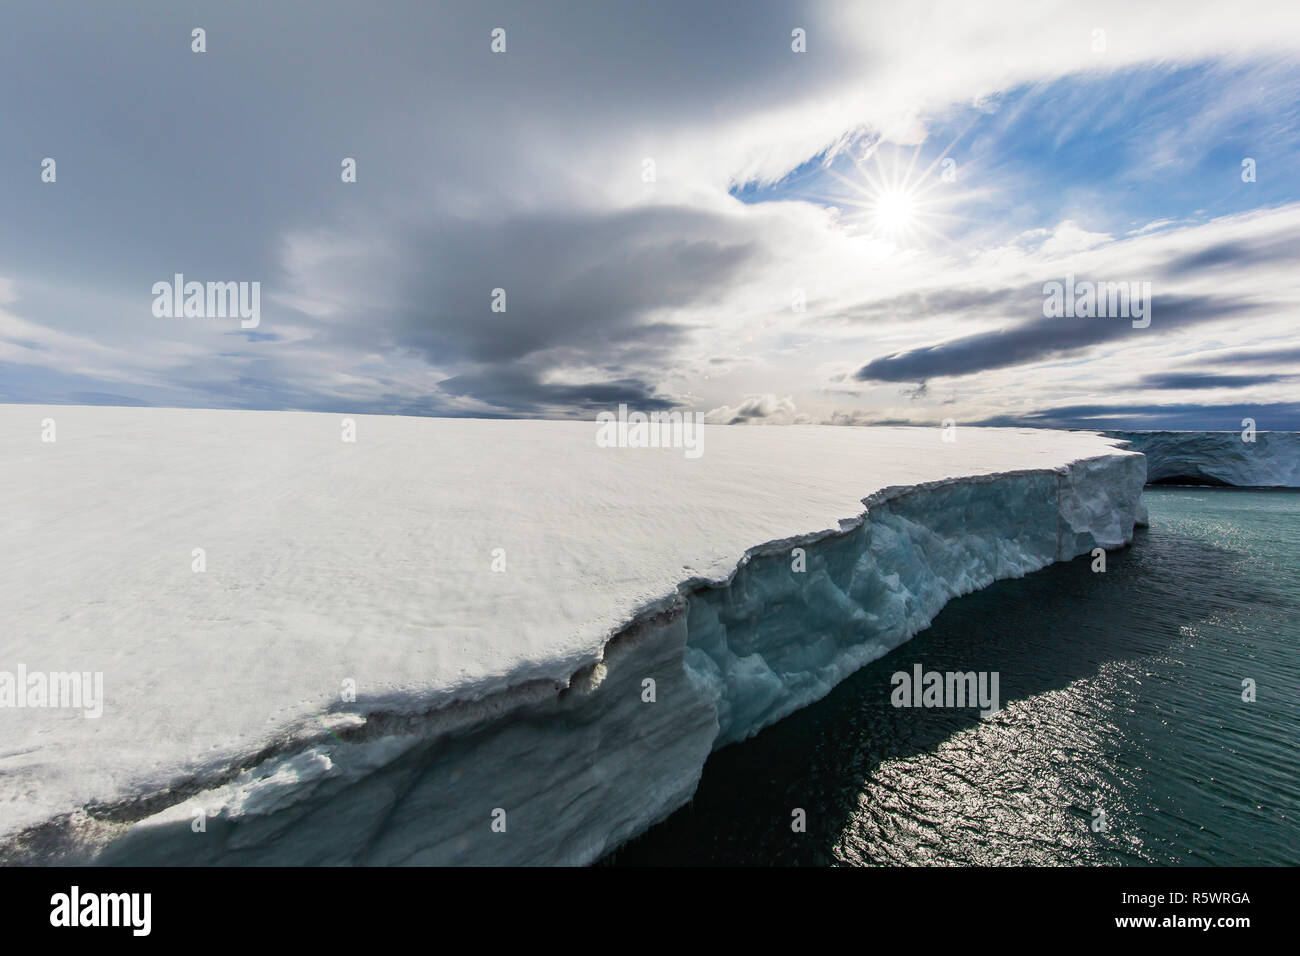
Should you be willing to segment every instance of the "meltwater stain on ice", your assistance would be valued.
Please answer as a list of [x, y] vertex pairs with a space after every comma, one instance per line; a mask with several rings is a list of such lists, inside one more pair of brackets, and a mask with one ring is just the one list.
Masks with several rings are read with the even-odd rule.
[[[826, 699], [786, 718], [750, 740], [712, 754], [692, 803], [603, 862], [615, 864], [869, 865], [880, 864], [1300, 864], [1300, 783], [1293, 744], [1300, 735], [1300, 586], [1293, 559], [1300, 547], [1300, 492], [1147, 489], [1152, 524], [1127, 550], [1111, 552], [1105, 574], [1094, 574], [1087, 556], [950, 602], [926, 632], [844, 681]], [[1004, 709], [986, 720], [972, 710], [896, 709], [889, 704], [892, 674], [918, 662], [928, 670], [999, 671]], [[791, 833], [791, 812], [806, 810], [807, 833]], [[1244, 678], [1257, 681], [1258, 700], [1242, 701]]]

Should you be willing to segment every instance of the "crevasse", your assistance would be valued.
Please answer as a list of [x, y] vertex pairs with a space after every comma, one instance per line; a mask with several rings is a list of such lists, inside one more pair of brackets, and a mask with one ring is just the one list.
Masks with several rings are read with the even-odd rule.
[[726, 581], [687, 580], [669, 606], [648, 611], [607, 641], [601, 661], [580, 671], [560, 693], [540, 682], [418, 716], [374, 715], [326, 743], [266, 760], [222, 783], [173, 797], [170, 805], [121, 806], [79, 816], [28, 840], [30, 854], [111, 864], [583, 864], [599, 858], [689, 801], [711, 750], [742, 739], [827, 694], [842, 678], [913, 637], [955, 596], [1100, 548], [1122, 547], [1145, 518], [1140, 500], [1146, 466], [1141, 456], [1118, 452], [1051, 470], [1023, 471], [882, 490], [864, 500], [866, 511], [834, 531], [760, 545], [747, 553]]

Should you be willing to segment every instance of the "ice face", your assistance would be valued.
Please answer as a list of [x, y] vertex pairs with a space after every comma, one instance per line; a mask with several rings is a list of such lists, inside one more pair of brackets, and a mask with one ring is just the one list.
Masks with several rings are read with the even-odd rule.
[[[702, 457], [690, 461], [677, 450], [598, 448], [593, 424], [355, 418], [359, 446], [340, 445], [336, 415], [0, 407], [0, 449], [14, 466], [0, 475], [11, 519], [4, 527], [4, 659], [104, 672], [104, 715], [96, 721], [63, 712], [0, 712], [7, 734], [3, 854], [8, 860], [96, 859], [100, 862], [327, 863], [583, 863], [599, 857], [690, 799], [707, 755], [823, 695], [847, 674], [916, 633], [950, 597], [1091, 549], [1122, 545], [1139, 516], [1144, 459], [1091, 434], [965, 428], [951, 445], [935, 429], [713, 428]], [[42, 448], [35, 435], [46, 415], [61, 416], [58, 448]], [[190, 546], [207, 543], [208, 576], [191, 572]], [[338, 701], [340, 677], [356, 677], [356, 701]], [[493, 549], [505, 545], [506, 571], [491, 570]], [[805, 570], [794, 571], [793, 548], [804, 549]]]
[[[564, 692], [530, 700], [500, 701], [448, 732], [435, 714], [403, 736], [388, 735], [310, 752], [314, 777], [284, 763], [174, 806], [131, 828], [105, 851], [99, 862], [362, 864], [581, 864], [599, 858], [689, 800], [710, 750], [747, 736], [829, 692], [844, 677], [919, 632], [952, 597], [1100, 547], [1113, 548], [1130, 541], [1144, 476], [1141, 458], [1109, 455], [1056, 471], [954, 481], [878, 495], [865, 518], [841, 532], [754, 548], [726, 583], [698, 586], [680, 595], [672, 607], [632, 625], [608, 644], [602, 662], [578, 675]], [[191, 822], [199, 809], [208, 813], [209, 841], [191, 839]], [[791, 551], [803, 548], [806, 571], [794, 572]], [[497, 810], [504, 811], [502, 832], [489, 826]]]
[[1247, 487], [1300, 487], [1300, 432], [1243, 432], [1211, 431], [1115, 431], [1105, 433], [1129, 442], [1131, 447], [1144, 453], [1148, 460], [1148, 481], [1153, 482], [1223, 485]]
[[1077, 463], [1058, 472], [1004, 475], [992, 480], [969, 480], [889, 493], [870, 506], [866, 520], [845, 534], [823, 539], [807, 551], [806, 573], [792, 573], [787, 548], [765, 549], [745, 564], [726, 588], [701, 589], [690, 596], [686, 664], [711, 691], [719, 716], [718, 746], [748, 737], [774, 721], [824, 696], [843, 678], [922, 631], [948, 601], [999, 580], [1016, 577], [1100, 547], [1117, 547], [1130, 540], [1135, 522], [1140, 524], [1141, 461], [1104, 458]]

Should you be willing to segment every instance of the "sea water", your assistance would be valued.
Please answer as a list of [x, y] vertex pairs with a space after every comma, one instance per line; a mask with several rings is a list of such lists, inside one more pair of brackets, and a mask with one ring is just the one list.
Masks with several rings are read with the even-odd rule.
[[[1145, 491], [1152, 526], [1138, 531], [1131, 547], [1108, 553], [1104, 572], [1090, 555], [952, 601], [925, 632], [841, 683], [828, 697], [745, 741], [712, 754], [693, 802], [606, 861], [618, 864], [984, 865], [989, 864], [1300, 864], [1300, 492], [1154, 487]], [[891, 702], [892, 676], [920, 665], [927, 671], [997, 673], [1001, 709], [985, 718], [976, 707], [902, 708]]]

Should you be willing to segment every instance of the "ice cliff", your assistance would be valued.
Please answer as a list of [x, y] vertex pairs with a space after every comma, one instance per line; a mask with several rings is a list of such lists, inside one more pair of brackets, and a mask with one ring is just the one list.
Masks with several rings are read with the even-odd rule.
[[1258, 432], [1243, 438], [1243, 432], [1211, 431], [1112, 431], [1105, 434], [1124, 440], [1147, 457], [1148, 483], [1223, 485], [1247, 487], [1300, 487], [1300, 432]]
[[[1092, 551], [1125, 545], [1142, 516], [1145, 459], [1098, 435], [1022, 429], [959, 429], [951, 443], [936, 428], [709, 428], [698, 461], [672, 448], [597, 448], [592, 424], [354, 417], [355, 444], [340, 439], [339, 415], [0, 406], [0, 499], [3, 503], [0, 668], [103, 672], [103, 717], [57, 709], [0, 709], [0, 859], [10, 862], [277, 864], [579, 864], [597, 859], [688, 801], [709, 754], [820, 698], [848, 674], [917, 634], [952, 597]], [[45, 418], [58, 419], [57, 445], [39, 440]]]

